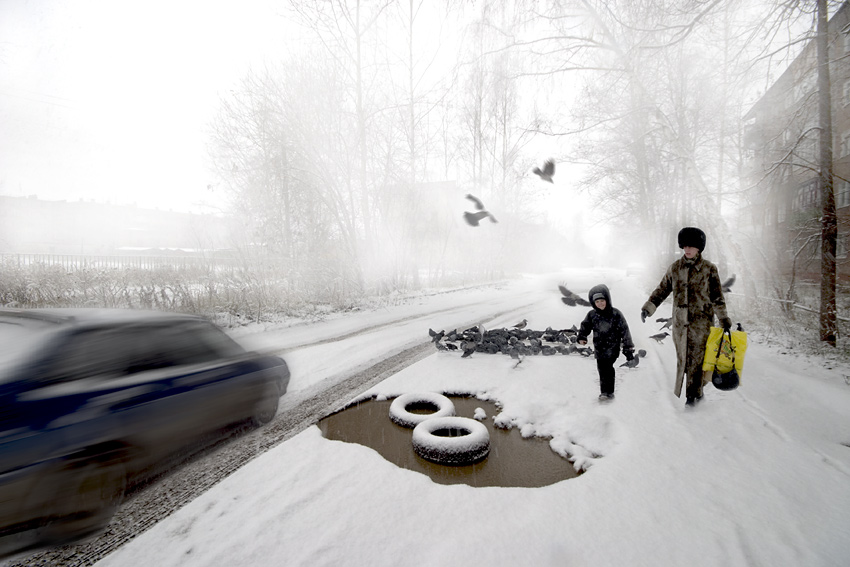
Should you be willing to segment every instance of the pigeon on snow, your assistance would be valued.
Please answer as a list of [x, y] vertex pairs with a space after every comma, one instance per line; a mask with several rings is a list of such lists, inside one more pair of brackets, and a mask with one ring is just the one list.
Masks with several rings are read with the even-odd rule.
[[554, 183], [552, 178], [554, 174], [555, 168], [554, 161], [550, 159], [546, 161], [542, 170], [536, 166], [533, 170], [533, 173], [537, 174], [542, 180]]
[[527, 324], [527, 320], [525, 319], [522, 320], [522, 321], [512, 326], [515, 328], [520, 329], [521, 329], [525, 328]]
[[646, 351], [642, 349], [635, 353], [632, 361], [627, 361], [619, 366], [624, 367], [632, 368], [636, 367], [639, 363], [640, 358], [646, 356]]
[[435, 332], [434, 330], [429, 328], [429, 334], [431, 337], [432, 342], [436, 343], [440, 341], [443, 337], [445, 334], [445, 332], [441, 330], [440, 332]]

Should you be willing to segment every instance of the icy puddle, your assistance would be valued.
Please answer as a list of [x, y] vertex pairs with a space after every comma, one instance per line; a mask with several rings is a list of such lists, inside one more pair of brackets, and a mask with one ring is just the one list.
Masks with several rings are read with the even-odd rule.
[[494, 486], [513, 487], [540, 487], [578, 476], [572, 464], [552, 451], [547, 439], [535, 438], [524, 439], [516, 428], [505, 430], [493, 427], [493, 418], [500, 412], [495, 404], [470, 397], [448, 397], [454, 403], [456, 416], [472, 418], [477, 408], [483, 408], [487, 417], [483, 421], [490, 434], [490, 450], [488, 456], [479, 462], [467, 465], [445, 465], [429, 462], [415, 453], [412, 444], [412, 430], [396, 424], [388, 417], [392, 400], [379, 401], [370, 400], [351, 406], [321, 420], [318, 424], [325, 438], [359, 444], [372, 448], [389, 461], [400, 467], [426, 475], [436, 482], [443, 484], [465, 484], [476, 487]]

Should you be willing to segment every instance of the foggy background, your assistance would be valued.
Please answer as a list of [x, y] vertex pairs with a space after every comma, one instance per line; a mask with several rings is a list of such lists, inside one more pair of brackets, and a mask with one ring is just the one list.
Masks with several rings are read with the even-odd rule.
[[[740, 213], [758, 204], [760, 196], [741, 179], [743, 115], [799, 51], [813, 16], [807, 2], [706, 0], [648, 1], [343, 1], [148, 2], [141, 6], [103, 1], [1, 1], [0, 6], [0, 195], [7, 196], [0, 242], [4, 253], [30, 253], [16, 235], [59, 226], [73, 216], [77, 227], [116, 224], [104, 253], [121, 254], [148, 246], [154, 254], [170, 248], [216, 262], [203, 268], [211, 278], [245, 278], [235, 289], [262, 288], [263, 299], [251, 298], [249, 311], [292, 297], [345, 303], [352, 295], [492, 280], [522, 272], [586, 266], [666, 265], [677, 252], [674, 235], [682, 225], [701, 225], [709, 235], [707, 254], [726, 274], [745, 262], [746, 222]], [[193, 236], [163, 241], [164, 230], [137, 214], [115, 215], [116, 206], [185, 214]], [[63, 201], [90, 211], [19, 214], [20, 199]], [[466, 193], [479, 197], [498, 222], [469, 227], [461, 216], [474, 208]], [[204, 284], [210, 297], [221, 291], [222, 282], [200, 284], [194, 276], [185, 293], [197, 304]], [[550, 158], [557, 162], [554, 183], [547, 183], [531, 172]], [[158, 240], [114, 239], [122, 231], [159, 234]]]

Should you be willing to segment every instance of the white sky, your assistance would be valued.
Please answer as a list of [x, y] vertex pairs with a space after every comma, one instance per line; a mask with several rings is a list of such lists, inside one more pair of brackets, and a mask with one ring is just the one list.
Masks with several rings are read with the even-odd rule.
[[[795, 355], [792, 341], [781, 349], [752, 340], [763, 335], [745, 319], [751, 337], [739, 389], [723, 393], [707, 385], [704, 401], [691, 412], [672, 394], [675, 357], [672, 340], [659, 345], [648, 338], [661, 324], [642, 323], [637, 315], [646, 295], [637, 281], [618, 270], [594, 270], [519, 281], [505, 287], [431, 296], [353, 316], [241, 337], [245, 344], [258, 348], [291, 347], [361, 329], [371, 329], [355, 340], [296, 349], [285, 355], [293, 372], [290, 390], [282, 399], [282, 412], [308, 396], [320, 382], [334, 383], [378, 357], [426, 341], [428, 328], [449, 329], [496, 311], [505, 315], [485, 323], [490, 328], [507, 327], [526, 317], [531, 329], [564, 328], [580, 323], [588, 308], [563, 306], [555, 285], [563, 279], [580, 295], [599, 281], [609, 284], [613, 304], [625, 313], [637, 347], [649, 351], [636, 369], [617, 369], [616, 400], [601, 406], [597, 401], [598, 379], [594, 360], [577, 356], [528, 356], [518, 368], [508, 356], [477, 354], [463, 360], [457, 352], [435, 352], [363, 394], [390, 397], [411, 391], [468, 391], [501, 403], [500, 421], [512, 423], [527, 435], [550, 436], [552, 450], [574, 455], [589, 468], [583, 476], [540, 488], [478, 488], [434, 483], [424, 475], [397, 467], [368, 447], [324, 439], [315, 425], [255, 460], [97, 565], [104, 567], [133, 565], [192, 566], [366, 565], [615, 566], [839, 566], [850, 557], [850, 443], [848, 365]], [[657, 315], [669, 315], [669, 304], [662, 304]], [[733, 301], [729, 315], [739, 321]]]
[[272, 0], [244, 0], [239, 2], [151, 0], [140, 4], [107, 0], [0, 0], [0, 194], [16, 196], [36, 195], [45, 199], [85, 199], [179, 210], [197, 209], [198, 202], [219, 202], [206, 186], [212, 182], [205, 166], [207, 126], [214, 115], [220, 95], [226, 92], [252, 63], [262, 63], [264, 54], [283, 47], [288, 27]]

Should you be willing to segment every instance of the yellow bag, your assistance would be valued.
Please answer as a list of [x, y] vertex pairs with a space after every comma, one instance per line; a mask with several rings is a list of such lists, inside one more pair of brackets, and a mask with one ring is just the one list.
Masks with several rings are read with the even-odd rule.
[[742, 371], [747, 344], [747, 334], [743, 331], [731, 331], [731, 344], [728, 337], [721, 328], [711, 327], [708, 339], [702, 368], [704, 372], [712, 372], [716, 369], [720, 373], [728, 373], [734, 368], [740, 377]]

